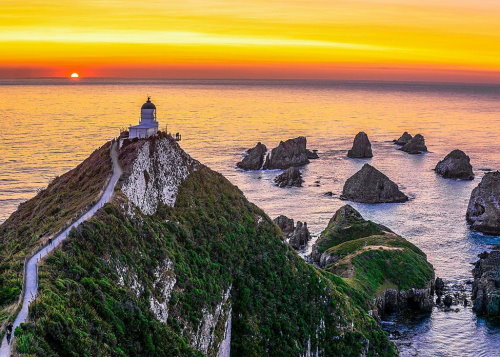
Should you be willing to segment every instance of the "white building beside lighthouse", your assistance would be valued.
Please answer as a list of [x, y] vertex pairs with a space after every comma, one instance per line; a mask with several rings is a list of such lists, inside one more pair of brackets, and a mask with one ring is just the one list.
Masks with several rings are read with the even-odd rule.
[[154, 135], [158, 132], [158, 123], [156, 119], [156, 107], [151, 101], [148, 95], [147, 101], [142, 105], [141, 110], [141, 118], [139, 124], [134, 126], [130, 126], [129, 131], [129, 138], [147, 138]]

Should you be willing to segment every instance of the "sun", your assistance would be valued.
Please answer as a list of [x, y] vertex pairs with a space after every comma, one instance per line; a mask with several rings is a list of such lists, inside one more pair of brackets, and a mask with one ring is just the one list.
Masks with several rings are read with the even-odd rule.
[[79, 74], [75, 72], [76, 73], [72, 73], [70, 77], [73, 78], [79, 78]]

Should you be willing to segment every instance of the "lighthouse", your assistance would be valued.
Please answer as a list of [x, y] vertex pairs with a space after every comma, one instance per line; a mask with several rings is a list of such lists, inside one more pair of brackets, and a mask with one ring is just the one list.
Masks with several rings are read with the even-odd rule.
[[141, 116], [139, 124], [134, 126], [130, 126], [129, 131], [129, 138], [147, 138], [151, 136], [156, 134], [158, 130], [158, 123], [156, 119], [156, 107], [151, 101], [149, 95], [146, 102], [142, 105], [141, 110]]

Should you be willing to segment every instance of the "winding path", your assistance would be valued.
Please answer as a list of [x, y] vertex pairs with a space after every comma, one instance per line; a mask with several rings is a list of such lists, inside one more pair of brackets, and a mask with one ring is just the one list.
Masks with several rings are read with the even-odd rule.
[[[113, 173], [99, 201], [88, 211], [68, 227], [53, 240], [52, 243], [44, 247], [34, 254], [27, 262], [25, 272], [25, 286], [22, 307], [15, 319], [13, 326], [13, 332], [22, 323], [26, 321], [28, 316], [28, 309], [30, 304], [36, 297], [38, 293], [38, 261], [46, 256], [58, 247], [60, 243], [68, 237], [71, 230], [75, 228], [85, 221], [89, 219], [101, 208], [110, 201], [113, 195], [115, 187], [122, 173], [122, 171], [118, 161], [117, 142], [114, 142], [110, 151], [110, 155], [112, 159], [113, 169]], [[8, 337], [4, 336], [0, 350], [0, 357], [9, 357], [11, 354], [11, 345], [15, 336], [13, 334], [10, 343], [6, 342]]]

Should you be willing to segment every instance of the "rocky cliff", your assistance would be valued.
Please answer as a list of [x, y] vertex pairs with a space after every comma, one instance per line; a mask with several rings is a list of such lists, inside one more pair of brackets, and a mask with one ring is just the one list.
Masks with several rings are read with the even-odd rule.
[[500, 318], [500, 247], [496, 247], [496, 249], [490, 252], [485, 252], [479, 255], [479, 260], [475, 263], [473, 271], [474, 280], [473, 285], [472, 300], [473, 298], [473, 309], [480, 315], [485, 315], [491, 317]]
[[[283, 243], [281, 233], [265, 213], [248, 201], [240, 191], [222, 176], [192, 159], [166, 134], [151, 138], [123, 142], [119, 157], [124, 173], [116, 188], [114, 200], [105, 206], [90, 220], [71, 233], [67, 241], [40, 267], [40, 295], [30, 309], [30, 321], [17, 331], [15, 349], [20, 353], [43, 356], [70, 355], [82, 350], [97, 355], [186, 356], [284, 356], [317, 355], [326, 356], [395, 355], [394, 348], [376, 322], [368, 313], [369, 306], [356, 297], [359, 293], [343, 280], [303, 261], [292, 248]], [[14, 228], [1, 226], [8, 235]]]

